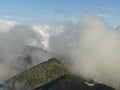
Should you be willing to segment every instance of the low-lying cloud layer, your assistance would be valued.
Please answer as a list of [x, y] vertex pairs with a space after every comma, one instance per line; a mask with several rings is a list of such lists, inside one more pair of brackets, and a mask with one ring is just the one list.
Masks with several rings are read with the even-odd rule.
[[[39, 63], [50, 58], [51, 57], [56, 57], [66, 61], [66, 62], [70, 63], [71, 67], [71, 70], [75, 73], [81, 75], [86, 78], [92, 79], [96, 79], [96, 81], [117, 87], [119, 87], [120, 81], [120, 69], [119, 71], [120, 65], [120, 28], [114, 28], [110, 26], [103, 20], [97, 16], [84, 14], [82, 20], [81, 20], [74, 22], [69, 22], [60, 27], [40, 26], [34, 26], [24, 25], [16, 23], [5, 32], [1, 32], [0, 35], [0, 78], [1, 84], [5, 80], [14, 75], [22, 71], [27, 68], [25, 62], [18, 58], [20, 56], [24, 56], [26, 53], [33, 57], [31, 66]], [[38, 48], [32, 51], [34, 52], [29, 52], [25, 51], [26, 47], [26, 45], [37, 47]], [[1, 29], [2, 24], [0, 24], [0, 31], [4, 31], [2, 27]], [[4, 24], [6, 27], [8, 26]], [[30, 67], [28, 64], [28, 68]], [[24, 67], [21, 66], [24, 65]]]

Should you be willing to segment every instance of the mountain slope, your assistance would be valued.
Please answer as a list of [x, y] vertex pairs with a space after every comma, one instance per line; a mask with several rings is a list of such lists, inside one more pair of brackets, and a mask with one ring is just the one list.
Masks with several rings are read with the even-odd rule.
[[47, 61], [40, 64], [29, 69], [11, 78], [5, 82], [5, 86], [6, 86], [8, 90], [115, 90], [115, 89], [111, 87], [104, 84], [98, 83], [93, 80], [87, 80], [84, 78], [80, 76], [78, 76], [70, 72], [69, 67], [69, 65], [65, 64], [59, 60], [56, 59], [56, 58], [52, 58]]
[[33, 90], [115, 90], [115, 89], [111, 87], [104, 84], [92, 82], [91, 83], [87, 81], [83, 78], [82, 77], [71, 74], [67, 75], [65, 75], [61, 77], [60, 78], [55, 80], [52, 82], [42, 87], [40, 87]]
[[61, 62], [58, 60], [54, 58], [53, 58], [49, 60], [33, 67], [15, 76], [11, 78], [5, 82], [5, 86], [9, 89], [7, 90], [23, 90], [23, 88], [26, 89], [26, 88], [30, 90], [34, 89], [38, 87], [46, 85], [48, 83], [49, 83], [58, 78], [69, 73], [69, 71], [66, 65]]

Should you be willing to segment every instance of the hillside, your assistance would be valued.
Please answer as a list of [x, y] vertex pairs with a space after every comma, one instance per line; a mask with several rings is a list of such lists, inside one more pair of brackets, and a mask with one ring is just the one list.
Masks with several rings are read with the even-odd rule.
[[59, 60], [55, 59], [57, 58], [52, 58], [45, 62], [41, 63], [40, 64], [29, 69], [11, 78], [5, 82], [5, 86], [6, 86], [8, 90], [115, 90], [115, 89], [109, 86], [99, 83], [96, 82], [92, 80], [87, 80], [80, 76], [78, 76], [70, 72], [69, 67], [67, 64], [65, 64]]
[[66, 65], [54, 58], [51, 59], [45, 62], [41, 63], [40, 64], [33, 67], [15, 76], [11, 78], [5, 82], [5, 86], [9, 89], [7, 90], [19, 90], [17, 89], [21, 90], [26, 89], [26, 88], [30, 90], [34, 89], [38, 87], [46, 85], [48, 83], [49, 83], [58, 78], [69, 73], [69, 71]]
[[71, 74], [67, 75], [65, 75], [61, 77], [46, 85], [45, 86], [34, 89], [35, 90], [115, 90], [115, 89], [111, 87], [104, 84], [98, 83], [89, 82], [87, 81], [83, 78], [82, 77]]

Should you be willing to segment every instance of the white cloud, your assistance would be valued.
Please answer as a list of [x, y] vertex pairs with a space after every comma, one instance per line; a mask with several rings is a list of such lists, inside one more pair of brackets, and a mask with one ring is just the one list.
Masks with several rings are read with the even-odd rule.
[[[119, 81], [120, 73], [120, 69], [119, 71], [120, 65], [120, 33], [119, 28], [114, 28], [106, 24], [106, 22], [97, 16], [84, 14], [82, 17], [82, 20], [78, 20], [75, 22], [69, 22], [63, 26], [57, 26], [55, 27], [43, 25], [35, 25], [35, 26], [20, 24], [16, 24], [10, 28], [9, 32], [4, 33], [4, 37], [0, 37], [0, 71], [3, 73], [0, 75], [0, 79], [1, 83], [3, 81], [14, 74], [15, 74], [22, 71], [22, 70], [26, 68], [27, 67], [21, 67], [21, 65], [26, 66], [22, 61], [18, 59], [18, 56], [26, 54], [24, 53], [23, 52], [27, 45], [34, 41], [37, 47], [38, 49], [31, 53], [32, 52], [28, 53], [34, 57], [37, 57], [37, 59], [31, 60], [35, 63], [39, 63], [42, 58], [42, 61], [46, 60], [52, 56], [60, 58], [61, 60], [65, 60], [71, 64], [71, 69], [76, 73], [85, 77], [86, 78], [90, 78], [94, 79], [95, 78], [96, 80], [106, 84], [111, 85], [115, 87], [119, 87], [120, 79]], [[42, 49], [41, 48], [49, 51], [47, 54], [40, 51], [38, 51]], [[13, 25], [13, 24], [9, 23], [5, 23], [6, 26]]]
[[86, 14], [82, 17], [83, 19], [76, 23], [70, 23], [66, 25], [63, 29], [64, 32], [57, 36], [55, 36], [51, 37], [50, 41], [51, 51], [52, 52], [57, 55], [55, 56], [64, 60], [69, 61], [72, 65], [71, 67], [73, 71], [74, 72], [86, 78], [95, 79], [99, 82], [107, 84], [117, 88], [119, 87], [120, 80], [118, 79], [120, 76], [120, 69], [119, 71], [120, 65], [120, 41], [120, 31], [108, 25], [107, 24], [104, 20], [100, 19], [98, 16], [90, 15], [86, 15]]
[[0, 20], [0, 32], [5, 32], [9, 30], [16, 24], [18, 23], [14, 21], [4, 20]]
[[120, 8], [107, 7], [95, 7], [95, 9], [103, 10], [108, 11], [116, 12], [120, 12]]
[[108, 18], [112, 18], [113, 16], [108, 15], [104, 14], [97, 14], [98, 16]]

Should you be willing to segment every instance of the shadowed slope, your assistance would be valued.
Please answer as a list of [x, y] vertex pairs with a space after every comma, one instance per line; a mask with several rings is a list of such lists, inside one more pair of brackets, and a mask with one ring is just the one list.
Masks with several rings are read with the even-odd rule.
[[82, 77], [71, 74], [67, 75], [65, 75], [61, 77], [60, 78], [55, 80], [50, 83], [49, 83], [46, 85], [45, 86], [34, 89], [35, 90], [115, 90], [115, 89], [111, 87], [104, 84], [98, 83], [94, 83], [94, 85], [91, 81], [91, 83], [88, 82], [83, 78]]

